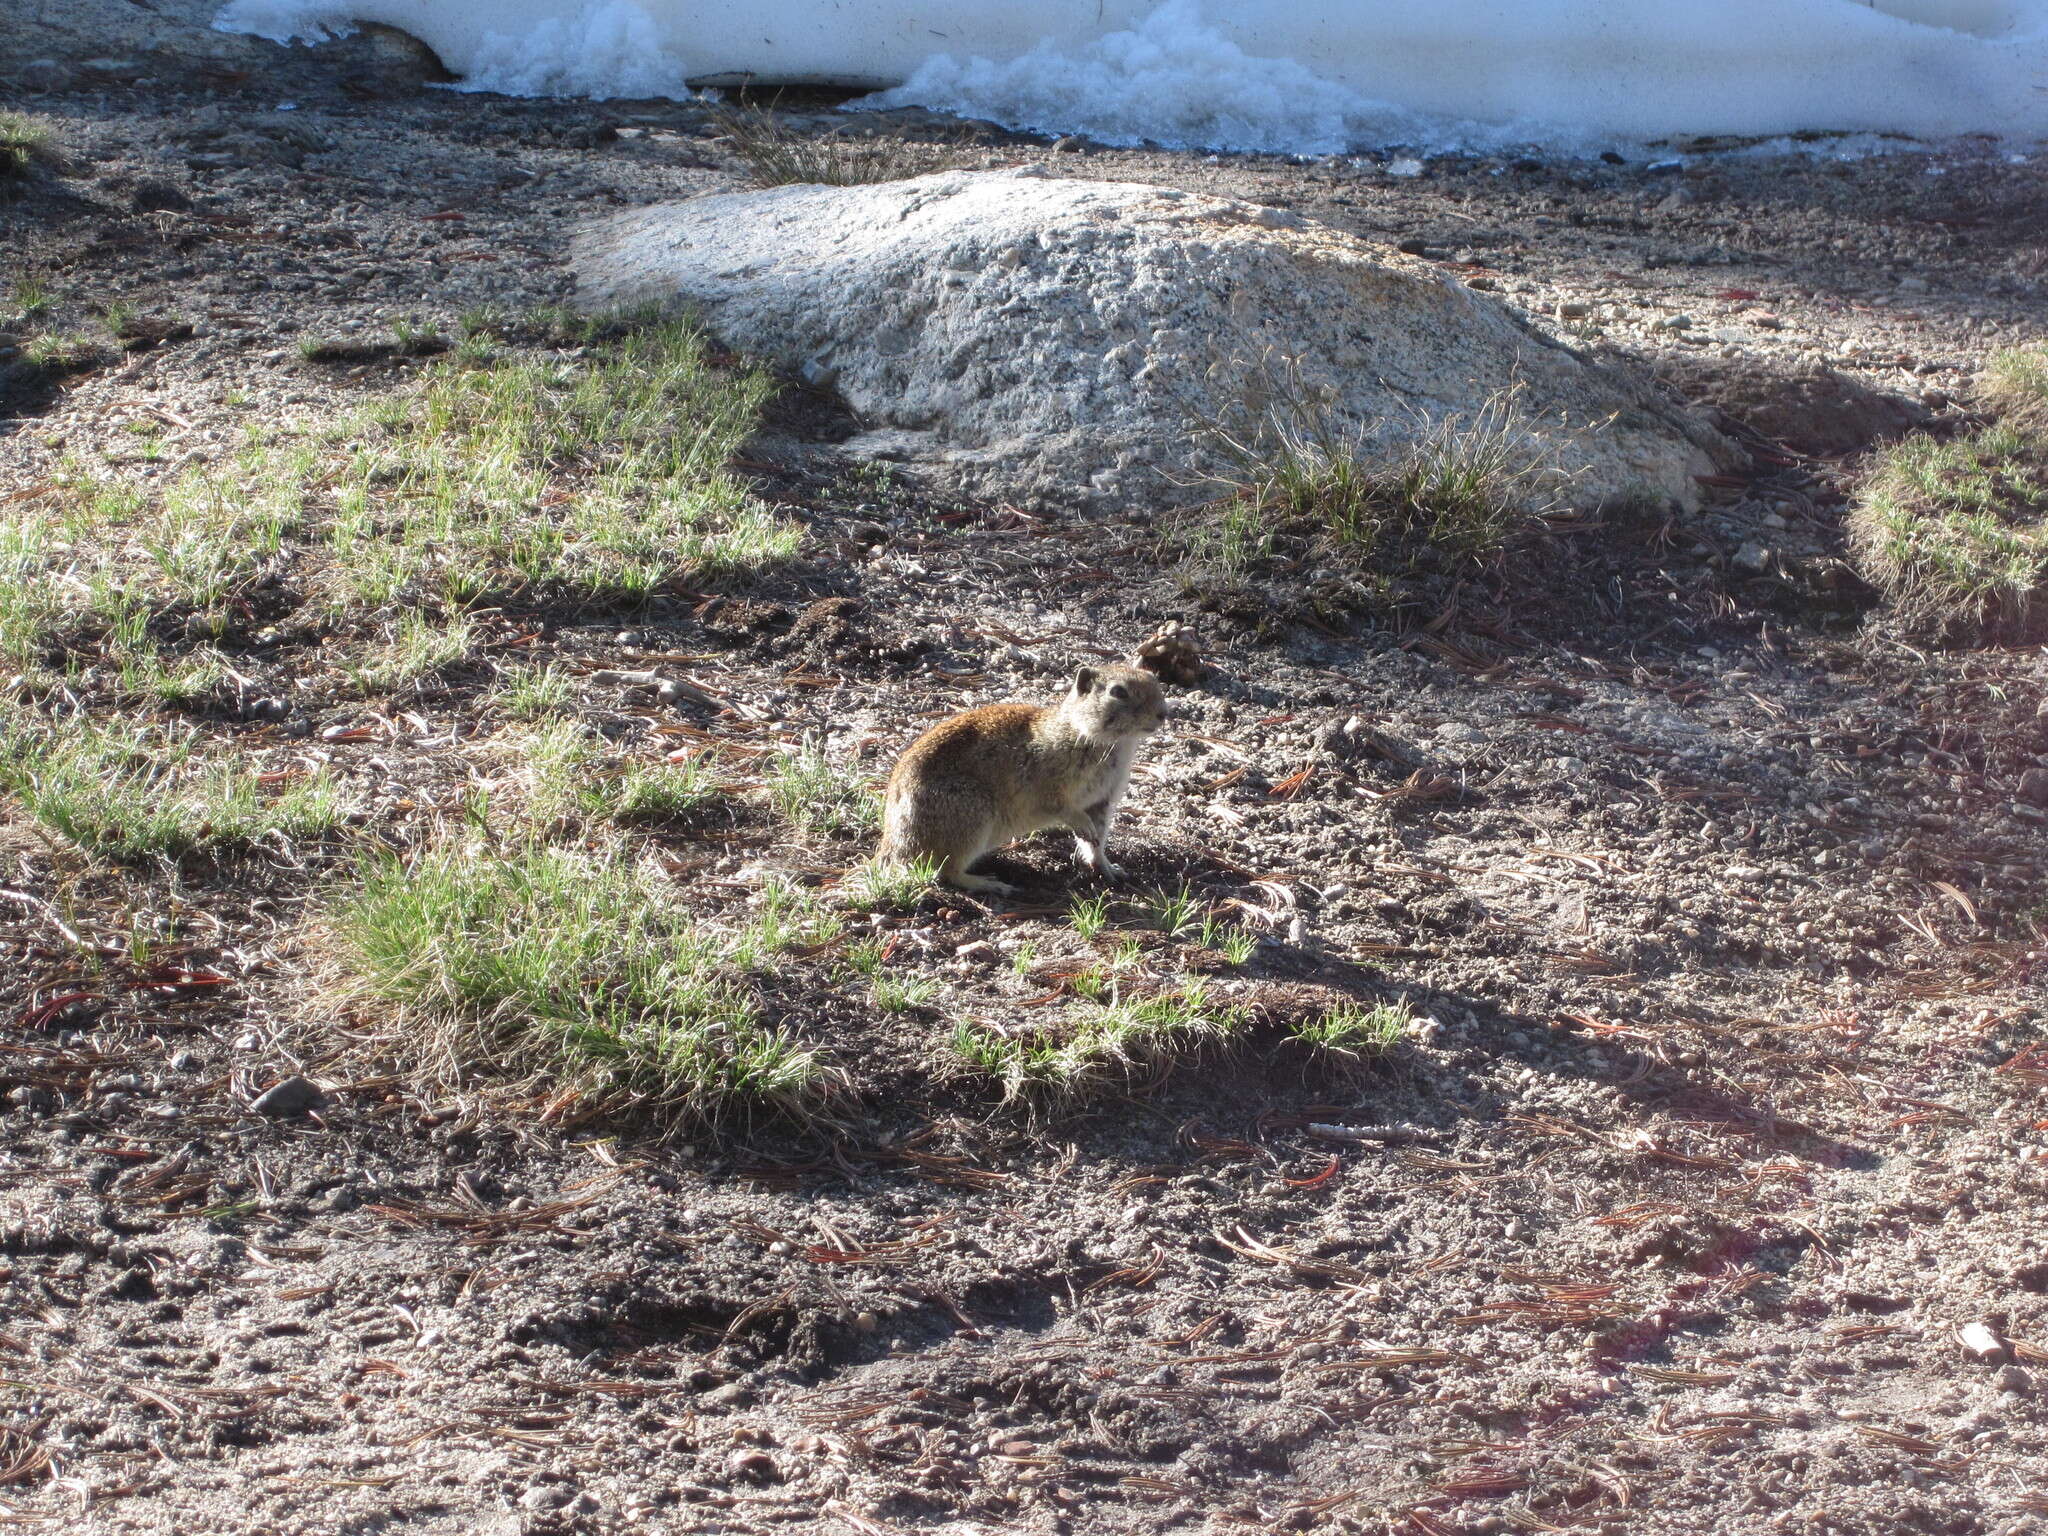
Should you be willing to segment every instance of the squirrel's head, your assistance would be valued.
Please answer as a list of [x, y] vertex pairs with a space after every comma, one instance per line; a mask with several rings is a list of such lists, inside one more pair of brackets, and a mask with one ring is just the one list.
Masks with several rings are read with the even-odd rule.
[[1167, 713], [1164, 695], [1158, 680], [1149, 672], [1132, 666], [1115, 665], [1099, 667], [1083, 666], [1077, 672], [1065, 704], [1069, 716], [1091, 736], [1122, 737], [1149, 735], [1159, 730]]

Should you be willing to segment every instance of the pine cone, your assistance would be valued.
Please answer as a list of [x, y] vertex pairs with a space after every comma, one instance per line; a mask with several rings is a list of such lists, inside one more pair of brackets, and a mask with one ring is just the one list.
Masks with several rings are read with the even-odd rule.
[[1142, 640], [1135, 656], [1136, 665], [1152, 673], [1163, 681], [1182, 686], [1191, 686], [1198, 681], [1204, 670], [1199, 643], [1192, 631], [1178, 621], [1168, 621]]

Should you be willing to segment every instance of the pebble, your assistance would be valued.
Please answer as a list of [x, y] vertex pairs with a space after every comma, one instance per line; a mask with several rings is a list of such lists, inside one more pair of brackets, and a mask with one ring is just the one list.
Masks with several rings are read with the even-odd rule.
[[2020, 799], [2032, 805], [2048, 807], [2048, 768], [2037, 767], [2028, 770], [2022, 774], [2018, 784], [2018, 794]]
[[1991, 1362], [2001, 1359], [2005, 1352], [2005, 1343], [1992, 1328], [1980, 1321], [1967, 1324], [1959, 1330], [1958, 1338], [1965, 1351], [1980, 1361]]
[[564, 1508], [576, 1495], [576, 1489], [557, 1484], [540, 1484], [529, 1488], [519, 1499], [520, 1506], [527, 1510], [537, 1512], [549, 1512]]
[[742, 1450], [731, 1453], [725, 1464], [728, 1477], [758, 1483], [767, 1483], [780, 1481], [780, 1471], [773, 1457], [759, 1450]]
[[275, 1117], [290, 1117], [304, 1112], [321, 1101], [322, 1091], [310, 1080], [300, 1075], [293, 1075], [275, 1084], [256, 1097], [249, 1106], [253, 1112]]

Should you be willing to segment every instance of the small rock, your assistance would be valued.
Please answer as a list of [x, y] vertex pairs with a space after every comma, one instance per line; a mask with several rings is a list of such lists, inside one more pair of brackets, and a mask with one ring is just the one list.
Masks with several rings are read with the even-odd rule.
[[1772, 562], [1772, 550], [1755, 539], [1743, 543], [1732, 558], [1732, 563], [1736, 569], [1752, 574], [1764, 574], [1770, 569]]
[[1926, 293], [1930, 291], [1930, 285], [1927, 279], [1915, 276], [1908, 276], [1899, 279], [1897, 285], [1898, 291], [1905, 293]]
[[522, 1508], [536, 1512], [548, 1512], [558, 1510], [569, 1503], [576, 1495], [576, 1490], [557, 1484], [540, 1484], [529, 1488], [518, 1500]]
[[2004, 1341], [1985, 1323], [1978, 1321], [1965, 1325], [1958, 1333], [1958, 1339], [1967, 1353], [1981, 1362], [1993, 1362], [2003, 1358], [2005, 1351]]
[[772, 1483], [780, 1480], [780, 1471], [773, 1457], [760, 1450], [740, 1450], [732, 1453], [726, 1460], [725, 1469], [730, 1478], [757, 1483]]
[[310, 1080], [300, 1075], [294, 1075], [275, 1084], [256, 1097], [250, 1104], [251, 1110], [257, 1113], [280, 1118], [295, 1116], [308, 1110], [322, 1100], [321, 1090]]
[[1593, 305], [1589, 302], [1578, 300], [1559, 301], [1554, 312], [1560, 320], [1582, 319], [1592, 315]]
[[2037, 768], [2028, 769], [2021, 777], [2018, 786], [2019, 798], [2027, 803], [2048, 808], [2048, 768]]
[[44, 1113], [55, 1107], [57, 1100], [55, 1095], [48, 1090], [34, 1085], [22, 1085], [10, 1090], [7, 1101], [14, 1107], [26, 1109], [33, 1113]]
[[168, 1064], [171, 1070], [181, 1072], [190, 1072], [198, 1070], [201, 1064], [200, 1059], [193, 1051], [182, 1050], [172, 1056]]
[[1694, 323], [1693, 317], [1685, 312], [1660, 318], [1655, 324], [1656, 329], [1675, 331], [1688, 330]]

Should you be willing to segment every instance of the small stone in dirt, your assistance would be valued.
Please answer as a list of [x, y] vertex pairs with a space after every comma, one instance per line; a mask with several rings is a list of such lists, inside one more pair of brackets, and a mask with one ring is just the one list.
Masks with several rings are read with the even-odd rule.
[[2001, 1359], [2005, 1352], [2005, 1344], [1995, 1331], [1982, 1321], [1969, 1323], [1959, 1330], [1958, 1339], [1966, 1352], [1979, 1361], [1989, 1363]]
[[294, 1075], [275, 1084], [256, 1097], [250, 1104], [251, 1110], [257, 1113], [281, 1118], [294, 1116], [304, 1112], [320, 1102], [322, 1098], [321, 1090], [310, 1080], [300, 1075]]
[[7, 1101], [15, 1107], [26, 1109], [34, 1113], [43, 1113], [55, 1107], [56, 1097], [50, 1091], [33, 1085], [20, 1085], [9, 1092]]
[[2048, 808], [2048, 768], [2031, 768], [2021, 775], [2018, 786], [2019, 798], [2027, 803]]
[[188, 1072], [199, 1070], [200, 1058], [194, 1053], [188, 1050], [178, 1052], [170, 1058], [168, 1065], [173, 1071]]
[[1768, 546], [1756, 540], [1750, 540], [1743, 543], [1732, 558], [1732, 564], [1739, 570], [1752, 574], [1764, 574], [1770, 569], [1772, 562], [1772, 552]]
[[1557, 303], [1555, 313], [1560, 320], [1582, 319], [1590, 316], [1594, 308], [1589, 302], [1578, 300], [1568, 300]]
[[727, 1459], [726, 1466], [728, 1477], [758, 1483], [772, 1483], [780, 1480], [780, 1471], [773, 1457], [759, 1450], [736, 1451]]
[[518, 1499], [522, 1508], [536, 1512], [545, 1512], [557, 1510], [568, 1504], [576, 1495], [576, 1490], [561, 1485], [541, 1484], [530, 1488]]

